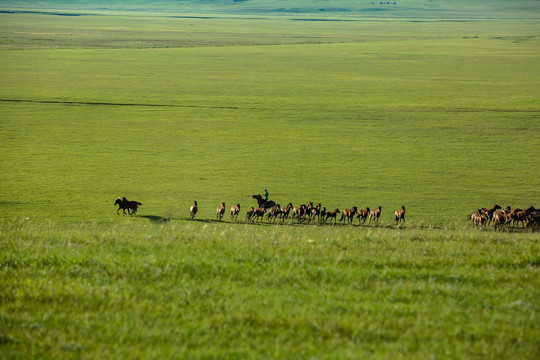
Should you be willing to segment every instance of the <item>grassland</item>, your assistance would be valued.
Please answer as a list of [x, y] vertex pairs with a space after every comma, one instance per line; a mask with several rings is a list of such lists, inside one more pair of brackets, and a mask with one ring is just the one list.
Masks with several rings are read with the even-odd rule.
[[403, 231], [384, 229], [278, 227], [239, 225], [220, 226], [198, 222], [186, 222], [155, 225], [136, 221], [117, 226], [39, 227], [29, 223], [3, 225], [2, 232], [2, 350], [8, 358], [252, 358], [330, 359], [383, 358], [508, 358], [533, 359], [538, 356], [538, 239], [532, 236], [431, 230]]
[[116, 0], [85, 0], [68, 3], [64, 0], [43, 0], [38, 2], [30, 0], [3, 0], [2, 4], [5, 9], [19, 11], [39, 11], [54, 14], [73, 15], [118, 12], [151, 12], [159, 14], [170, 13], [214, 15], [218, 14], [233, 15], [292, 15], [305, 19], [325, 19], [354, 20], [357, 16], [374, 18], [439, 19], [537, 19], [538, 5], [536, 0], [516, 0], [511, 2], [504, 0], [441, 0], [437, 1], [421, 0], [383, 1], [381, 5], [380, 1], [334, 0], [240, 0], [194, 0], [186, 1], [164, 0], [153, 1], [149, 0], [132, 0], [128, 1]]
[[[473, 231], [466, 217], [472, 210], [495, 203], [523, 207], [540, 204], [539, 33], [537, 20], [485, 19], [450, 21], [421, 11], [415, 18], [377, 18], [333, 12], [327, 18], [355, 21], [298, 21], [298, 14], [258, 15], [223, 13], [189, 15], [154, 11], [119, 12], [85, 8], [98, 15], [60, 16], [34, 12], [0, 13], [0, 286], [0, 352], [4, 358], [487, 358], [536, 359], [539, 355], [539, 236], [518, 229], [508, 233]], [[265, 187], [278, 203], [320, 201], [328, 208], [384, 206], [381, 227], [223, 224], [212, 222], [218, 202], [241, 203], [244, 211]], [[113, 202], [118, 195], [142, 201], [138, 217], [117, 216]], [[407, 206], [407, 224], [396, 230], [391, 224], [391, 213], [403, 204]], [[199, 221], [186, 221], [191, 201], [199, 200]]]
[[[411, 206], [410, 219], [437, 224], [461, 222], [471, 210], [497, 202], [522, 207], [538, 203], [538, 159], [535, 155], [539, 145], [537, 47], [533, 23], [520, 33], [516, 23], [475, 23], [466, 25], [432, 24], [397, 22], [391, 25], [376, 22], [302, 25], [279, 19], [257, 28], [255, 19], [244, 25], [258, 30], [250, 38], [278, 43], [270, 46], [227, 46], [230, 35], [219, 36], [225, 23], [232, 29], [239, 19], [205, 20], [177, 20], [179, 38], [192, 42], [192, 23], [208, 31], [199, 30], [216, 46], [134, 49], [113, 30], [103, 43], [119, 41], [123, 49], [29, 49], [22, 51], [4, 51], [1, 61], [4, 72], [0, 96], [3, 100], [3, 155], [2, 190], [8, 218], [29, 215], [49, 221], [51, 214], [70, 219], [112, 219], [111, 200], [120, 195], [140, 198], [148, 215], [186, 217], [186, 207], [197, 198], [204, 218], [210, 218], [219, 202], [250, 204], [251, 195], [269, 187], [274, 200], [283, 203], [316, 200], [329, 207], [378, 206], [391, 210], [405, 204]], [[313, 37], [321, 37], [326, 26], [341, 34], [359, 34], [354, 42], [312, 44]], [[306, 44], [289, 45], [282, 39], [296, 33], [306, 37]], [[277, 35], [267, 33], [280, 22], [285, 24]], [[110, 20], [121, 28], [134, 19]], [[393, 40], [392, 35], [399, 25], [405, 29]], [[28, 33], [38, 33], [33, 24]]]

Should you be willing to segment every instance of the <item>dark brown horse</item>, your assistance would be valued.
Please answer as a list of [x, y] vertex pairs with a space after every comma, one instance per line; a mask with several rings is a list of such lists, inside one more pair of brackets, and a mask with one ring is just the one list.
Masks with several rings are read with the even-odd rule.
[[337, 207], [335, 210], [327, 212], [326, 214], [325, 223], [330, 217], [330, 223], [332, 223], [332, 219], [334, 220], [334, 224], [336, 223], [337, 219], [337, 214], [341, 212], [339, 210]]
[[115, 205], [118, 205], [117, 213], [119, 216], [119, 211], [123, 209], [123, 214], [126, 215], [125, 209], [126, 210], [128, 210], [128, 214], [131, 215], [135, 215], [138, 209], [138, 206], [142, 205], [142, 203], [135, 201], [130, 201], [128, 200], [124, 197], [120, 198], [116, 198]]
[[252, 198], [256, 199], [258, 203], [259, 208], [263, 208], [268, 209], [273, 207], [277, 204], [274, 201], [268, 200], [265, 205], [265, 200], [260, 194], [258, 195], [253, 195]]

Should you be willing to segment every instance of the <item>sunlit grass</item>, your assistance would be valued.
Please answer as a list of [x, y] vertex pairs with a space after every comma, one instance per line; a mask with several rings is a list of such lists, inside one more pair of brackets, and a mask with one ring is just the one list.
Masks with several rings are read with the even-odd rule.
[[113, 202], [118, 195], [142, 201], [141, 214], [185, 218], [193, 200], [199, 200], [202, 218], [212, 218], [219, 202], [240, 203], [245, 209], [256, 203], [250, 196], [269, 187], [272, 199], [282, 204], [319, 201], [328, 208], [383, 206], [383, 222], [390, 222], [395, 209], [407, 204], [409, 220], [419, 223], [461, 223], [475, 208], [499, 204], [525, 208], [538, 202], [538, 163], [539, 127], [536, 94], [539, 74], [533, 71], [537, 59], [536, 44], [494, 40], [441, 40], [437, 41], [402, 41], [356, 44], [139, 50], [48, 50], [6, 51], [0, 61], [6, 71], [0, 92], [3, 99], [2, 172], [5, 218], [17, 216], [73, 221], [90, 220], [108, 221], [116, 217]]
[[435, 355], [443, 357], [503, 357], [510, 354], [525, 358], [534, 358], [538, 329], [531, 319], [538, 307], [538, 241], [530, 234], [507, 235], [466, 231], [361, 229], [346, 227], [319, 228], [307, 227], [267, 227], [193, 222], [178, 224], [146, 225], [130, 222], [123, 225], [74, 227], [38, 226], [26, 223], [2, 223], [2, 321], [4, 350], [15, 357], [20, 343], [44, 356], [87, 356], [158, 357], [171, 355], [192, 357], [223, 356], [238, 353], [245, 357], [310, 357], [336, 358]]
[[[170, 18], [161, 13], [109, 13], [105, 16], [64, 17], [39, 14], [0, 14], [0, 65], [3, 69], [0, 93], [0, 350], [8, 358], [344, 358], [509, 358], [532, 359], [538, 358], [538, 235], [518, 227], [503, 233], [473, 230], [467, 215], [476, 208], [495, 204], [525, 207], [539, 203], [538, 32], [535, 21], [417, 22], [411, 18], [380, 21], [296, 21], [291, 16]], [[244, 214], [265, 187], [280, 204], [319, 202], [328, 209], [351, 207], [384, 207], [380, 226], [313, 225], [286, 221], [284, 225], [244, 224]], [[215, 222], [215, 208], [222, 201], [243, 206], [238, 224]], [[113, 200], [120, 195], [143, 202], [136, 217], [117, 215]], [[393, 211], [403, 205], [407, 208], [406, 223], [397, 228], [393, 225]], [[196, 221], [188, 221], [188, 210], [194, 199], [200, 203]]]

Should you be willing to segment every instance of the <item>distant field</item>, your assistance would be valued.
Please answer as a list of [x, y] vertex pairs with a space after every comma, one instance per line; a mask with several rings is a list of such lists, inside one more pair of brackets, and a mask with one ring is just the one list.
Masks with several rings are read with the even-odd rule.
[[[18, 31], [3, 35], [17, 38], [24, 51], [3, 51], [0, 64], [4, 70], [0, 92], [2, 119], [2, 218], [29, 217], [36, 219], [75, 222], [90, 219], [106, 222], [116, 216], [112, 203], [117, 196], [133, 197], [144, 203], [141, 214], [185, 218], [192, 200], [200, 201], [201, 217], [212, 218], [220, 201], [252, 206], [251, 195], [269, 188], [273, 199], [283, 204], [319, 201], [329, 208], [383, 206], [385, 222], [403, 203], [409, 206], [411, 222], [437, 224], [463, 223], [470, 211], [496, 203], [522, 207], [539, 204], [538, 149], [540, 136], [537, 64], [539, 40], [533, 24], [483, 22], [462, 24], [430, 24], [402, 21], [299, 25], [288, 20], [175, 19], [169, 20], [125, 16], [81, 25], [70, 41], [55, 37], [54, 24], [64, 34], [63, 19], [42, 15], [2, 14]], [[194, 34], [210, 39], [200, 47], [137, 48], [144, 30], [159, 37], [166, 33], [171, 44], [197, 42]], [[84, 27], [98, 29], [93, 44], [119, 43], [123, 49], [85, 49]], [[232, 38], [240, 45], [249, 28], [248, 37], [257, 45], [277, 43], [272, 46], [229, 46]], [[34, 49], [46, 43], [42, 36], [51, 37], [60, 49]], [[133, 35], [129, 30], [135, 23], [142, 24]], [[316, 44], [324, 35], [328, 34], [328, 43]], [[75, 28], [71, 17], [66, 27]], [[84, 48], [69, 48], [80, 42]]]
[[[539, 235], [516, 228], [504, 233], [473, 230], [467, 215], [477, 208], [497, 204], [515, 207], [540, 206], [540, 52], [540, 32], [534, 16], [450, 20], [424, 10], [415, 17], [372, 18], [333, 10], [323, 21], [313, 21], [313, 14], [188, 13], [133, 10], [129, 12], [85, 6], [80, 17], [54, 15], [74, 8], [29, 8], [0, 14], [0, 290], [0, 352], [11, 358], [351, 358], [539, 358]], [[380, 227], [298, 225], [289, 221], [284, 226], [215, 223], [215, 210], [221, 201], [242, 206], [241, 220], [265, 187], [281, 205], [320, 202], [328, 209], [383, 206]], [[137, 216], [118, 216], [113, 202], [120, 195], [143, 202]], [[407, 206], [407, 223], [396, 230], [391, 216], [402, 205]], [[198, 221], [188, 222], [188, 208], [195, 199], [199, 204]]]
[[461, 0], [440, 0], [436, 1], [426, 0], [377, 1], [365, 0], [243, 0], [190, 0], [186, 1], [166, 0], [132, 0], [128, 1], [118, 0], [85, 0], [74, 2], [67, 2], [63, 0], [43, 0], [38, 2], [30, 0], [2, 0], [2, 6], [5, 10], [26, 11], [39, 11], [66, 16], [76, 16], [80, 14], [89, 14], [119, 12], [141, 12], [159, 14], [169, 13], [219, 15], [269, 15], [286, 16], [291, 15], [304, 19], [353, 19], [357, 17], [375, 18], [442, 19], [538, 19], [539, 6], [537, 0], [477, 0], [473, 1]]

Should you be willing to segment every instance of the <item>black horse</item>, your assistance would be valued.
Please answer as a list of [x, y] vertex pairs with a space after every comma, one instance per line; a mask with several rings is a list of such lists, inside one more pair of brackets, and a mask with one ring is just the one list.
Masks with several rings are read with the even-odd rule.
[[129, 216], [130, 215], [135, 215], [137, 211], [139, 205], [142, 205], [142, 203], [135, 201], [129, 201], [125, 197], [121, 198], [117, 198], [114, 205], [118, 205], [117, 213], [119, 216], [119, 211], [123, 209], [123, 214], [126, 215], [125, 209], [126, 210], [127, 208]]
[[277, 204], [274, 201], [268, 200], [265, 205], [265, 200], [260, 194], [258, 195], [253, 195], [252, 198], [256, 199], [258, 203], [259, 208], [263, 208], [267, 209], [271, 208]]

